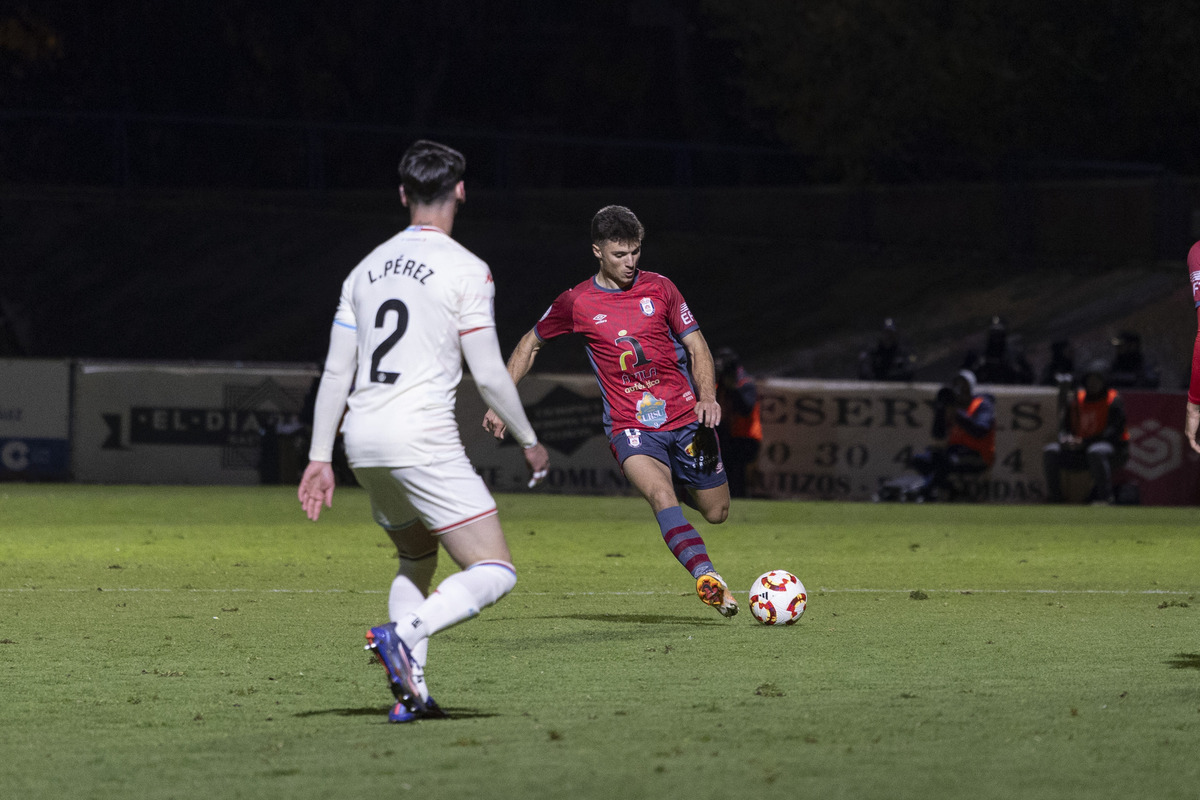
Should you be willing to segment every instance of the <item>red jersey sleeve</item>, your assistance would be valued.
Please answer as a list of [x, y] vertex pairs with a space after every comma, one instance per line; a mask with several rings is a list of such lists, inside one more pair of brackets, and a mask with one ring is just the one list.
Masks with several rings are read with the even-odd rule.
[[574, 332], [574, 302], [577, 292], [573, 289], [564, 292], [556, 298], [534, 327], [534, 333], [543, 342], [561, 335]]
[[693, 331], [698, 330], [699, 326], [678, 289], [672, 282], [664, 278], [663, 282], [666, 290], [668, 309], [667, 318], [671, 329], [677, 337], [682, 338]]
[[1197, 335], [1194, 346], [1191, 375], [1189, 385], [1188, 400], [1192, 403], [1200, 404], [1200, 242], [1196, 242], [1190, 249], [1187, 259], [1187, 263], [1194, 302], [1197, 310]]
[[1197, 309], [1197, 334], [1194, 345], [1191, 374], [1189, 385], [1188, 398], [1189, 402], [1196, 404], [1200, 404], [1200, 306]]

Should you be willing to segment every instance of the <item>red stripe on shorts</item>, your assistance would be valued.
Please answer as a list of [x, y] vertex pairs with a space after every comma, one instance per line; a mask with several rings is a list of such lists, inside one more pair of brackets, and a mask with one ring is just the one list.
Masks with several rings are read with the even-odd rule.
[[449, 525], [429, 531], [434, 534], [438, 534], [450, 531], [464, 526], [480, 519], [497, 514], [497, 508], [494, 507], [489, 510]]

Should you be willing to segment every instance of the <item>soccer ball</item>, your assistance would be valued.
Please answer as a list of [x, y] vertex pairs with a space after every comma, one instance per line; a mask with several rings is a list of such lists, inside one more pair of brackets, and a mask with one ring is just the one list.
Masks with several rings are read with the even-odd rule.
[[793, 574], [784, 570], [772, 570], [760, 576], [753, 582], [749, 594], [750, 611], [757, 621], [766, 625], [791, 625], [798, 621], [806, 608], [807, 596], [805, 588], [801, 581]]

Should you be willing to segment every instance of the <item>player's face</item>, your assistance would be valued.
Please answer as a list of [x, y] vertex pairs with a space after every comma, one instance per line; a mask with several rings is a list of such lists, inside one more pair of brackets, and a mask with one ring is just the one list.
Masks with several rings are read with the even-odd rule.
[[611, 284], [613, 288], [627, 288], [633, 282], [641, 252], [641, 241], [618, 242], [614, 241], [606, 241], [599, 244], [593, 244], [593, 252], [599, 262], [600, 276], [603, 282]]

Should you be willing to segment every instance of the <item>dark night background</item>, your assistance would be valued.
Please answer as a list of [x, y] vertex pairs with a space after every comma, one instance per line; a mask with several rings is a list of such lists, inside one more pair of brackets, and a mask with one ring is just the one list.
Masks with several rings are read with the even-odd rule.
[[[599, 204], [623, 201], [648, 222], [646, 266], [669, 273], [688, 296], [712, 344], [735, 343], [764, 371], [840, 376], [843, 362], [821, 349], [857, 350], [887, 313], [901, 318], [933, 371], [995, 312], [1007, 315], [1032, 349], [1064, 333], [1103, 341], [1115, 326], [1178, 315], [1170, 331], [1146, 328], [1160, 360], [1171, 361], [1191, 324], [1181, 263], [1192, 236], [1200, 158], [1200, 1], [1046, 3], [1040, 0], [814, 0], [656, 0], [592, 3], [508, 2], [62, 2], [0, 4], [0, 304], [5, 352], [28, 356], [320, 361], [338, 284], [357, 260], [404, 221], [394, 194], [396, 160], [413, 137], [440, 138], [467, 153], [469, 199], [454, 233], [494, 266], [502, 343], [513, 343], [558, 291], [587, 275], [586, 224]], [[884, 202], [897, 188], [925, 186], [953, 198], [956, 186], [994, 186], [1015, 235], [902, 241], [880, 232], [912, 225]], [[1041, 180], [1127, 192], [1098, 211], [1101, 230], [1127, 226], [1130, 197], [1149, 196], [1150, 244], [1043, 247], [1044, 231], [1060, 224], [1027, 189]], [[822, 192], [847, 207], [847, 224], [817, 231], [796, 221]], [[546, 366], [577, 366], [566, 354]]]

